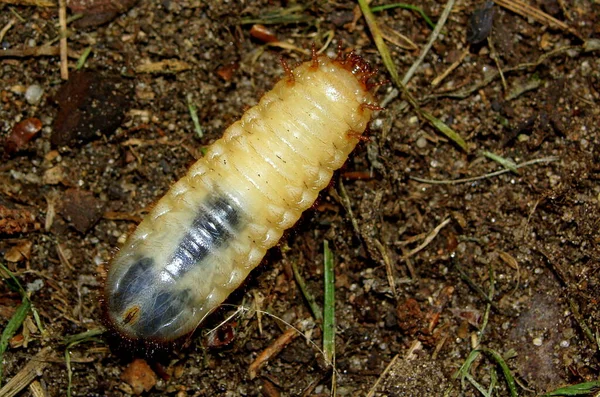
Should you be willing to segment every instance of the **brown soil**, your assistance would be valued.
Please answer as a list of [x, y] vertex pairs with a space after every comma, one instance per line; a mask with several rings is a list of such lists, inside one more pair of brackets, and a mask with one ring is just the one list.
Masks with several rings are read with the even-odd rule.
[[[536, 395], [564, 385], [598, 380], [600, 327], [600, 167], [600, 60], [597, 52], [581, 50], [600, 36], [600, 6], [589, 0], [534, 0], [529, 3], [576, 29], [576, 34], [523, 17], [496, 5], [490, 43], [467, 44], [471, 13], [481, 5], [471, 0], [458, 2], [442, 32], [407, 87], [425, 109], [467, 139], [468, 154], [427, 123], [400, 97], [393, 97], [372, 120], [368, 143], [363, 141], [314, 206], [226, 303], [261, 309], [300, 328], [319, 347], [322, 335], [292, 273], [294, 263], [319, 304], [323, 301], [323, 240], [328, 240], [335, 256], [336, 295], [336, 395], [365, 396], [379, 380], [374, 396], [481, 395], [470, 380], [452, 378], [476, 346], [487, 350], [475, 359], [467, 373], [487, 391], [492, 381], [497, 395], [510, 396], [506, 379], [492, 353], [502, 356], [516, 380], [518, 395]], [[50, 396], [65, 396], [68, 383], [64, 341], [71, 336], [102, 327], [99, 274], [113, 251], [150, 207], [220, 133], [282, 76], [281, 57], [292, 63], [308, 59], [302, 52], [265, 44], [249, 34], [254, 20], [291, 9], [291, 22], [268, 25], [280, 41], [305, 49], [319, 47], [333, 34], [327, 53], [335, 54], [337, 44], [352, 48], [380, 69], [379, 80], [389, 79], [364, 18], [352, 21], [358, 10], [353, 2], [310, 2], [304, 7], [277, 1], [241, 2], [143, 1], [101, 27], [69, 28], [68, 47], [77, 54], [92, 46], [84, 69], [119, 78], [131, 89], [125, 118], [117, 130], [55, 148], [56, 97], [61, 84], [59, 56], [0, 56], [0, 138], [7, 139], [19, 121], [34, 117], [42, 121], [42, 130], [27, 144], [9, 145], [0, 168], [1, 261], [31, 293], [30, 298], [46, 331], [41, 334], [31, 313], [15, 333], [4, 356], [3, 384], [25, 367], [44, 348], [46, 366], [20, 395], [29, 396], [37, 384]], [[122, 396], [134, 391], [133, 356], [145, 357], [139, 377], [158, 377], [147, 396], [330, 395], [333, 374], [317, 347], [297, 337], [250, 379], [249, 364], [288, 329], [277, 318], [246, 311], [228, 321], [218, 342], [199, 329], [184, 346], [154, 356], [149, 350], [129, 354], [107, 343], [104, 334], [70, 347], [73, 396]], [[2, 48], [17, 49], [41, 45], [58, 37], [58, 11], [51, 8], [0, 5], [0, 29], [15, 20], [2, 40]], [[423, 49], [432, 31], [416, 12], [394, 9], [376, 13], [377, 22], [391, 40], [401, 43], [398, 32]], [[450, 180], [477, 177], [504, 168], [483, 154], [485, 150], [519, 164], [536, 159], [552, 158], [499, 175], [460, 183], [436, 184], [411, 179]], [[0, 319], [3, 329], [22, 300], [7, 281], [0, 288]], [[387, 42], [401, 77], [420, 54]], [[166, 60], [185, 62], [187, 70], [143, 73], [139, 65]], [[416, 1], [435, 22], [443, 11], [442, 1]], [[235, 307], [225, 306], [213, 314], [204, 327], [211, 329], [236, 311]], [[34, 83], [44, 88], [41, 102], [29, 104], [23, 92]], [[196, 136], [187, 101], [196, 104], [203, 137]], [[470, 51], [437, 87], [430, 84], [460, 58], [465, 48]], [[377, 88], [376, 96], [384, 100], [395, 87], [390, 83]], [[486, 80], [500, 65], [505, 77]], [[68, 64], [73, 73], [75, 57]]]

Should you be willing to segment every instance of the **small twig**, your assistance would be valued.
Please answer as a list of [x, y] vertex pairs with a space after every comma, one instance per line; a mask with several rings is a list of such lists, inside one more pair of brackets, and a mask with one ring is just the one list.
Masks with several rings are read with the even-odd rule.
[[68, 55], [67, 32], [67, 23], [66, 0], [59, 0], [59, 12], [60, 36], [60, 57], [61, 65], [60, 63], [61, 78], [64, 80], [68, 80], [69, 75], [68, 68]]
[[396, 354], [390, 362], [386, 367], [370, 390], [366, 397], [374, 397], [378, 387], [381, 381], [385, 378], [387, 374], [394, 365], [399, 358], [399, 354]]
[[392, 293], [397, 302], [398, 296], [396, 288], [394, 274], [392, 265], [389, 256], [385, 247], [378, 239], [374, 239], [375, 246], [379, 251], [383, 259], [386, 269], [386, 273], [389, 285], [392, 291]]
[[[9, 49], [0, 51], [0, 58], [5, 57], [19, 57], [17, 58], [32, 56], [55, 56], [60, 54], [60, 48], [57, 46], [47, 45], [43, 45], [38, 47], [29, 47], [22, 49]], [[68, 57], [76, 59], [80, 57], [80, 54], [74, 51], [68, 51]]]
[[431, 82], [432, 87], [436, 87], [437, 86], [452, 72], [461, 64], [464, 59], [469, 53], [469, 49], [465, 48], [457, 60], [454, 62], [442, 73]]
[[257, 375], [258, 372], [268, 361], [270, 359], [282, 351], [283, 348], [297, 337], [299, 334], [295, 328], [288, 328], [285, 332], [278, 337], [273, 343], [260, 353], [256, 359], [251, 363], [248, 370], [249, 378], [254, 379]]

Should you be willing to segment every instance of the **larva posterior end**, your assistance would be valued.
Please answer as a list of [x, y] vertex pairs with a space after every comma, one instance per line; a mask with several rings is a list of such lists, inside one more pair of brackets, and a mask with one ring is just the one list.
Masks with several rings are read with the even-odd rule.
[[148, 339], [135, 338], [119, 329], [119, 327], [111, 320], [106, 297], [102, 294], [99, 299], [102, 313], [101, 320], [106, 329], [104, 337], [107, 343], [114, 351], [118, 351], [121, 358], [132, 358], [136, 357], [151, 358], [154, 360], [159, 360], [163, 357], [167, 357], [175, 349], [183, 348], [189, 340], [189, 334], [174, 340]]

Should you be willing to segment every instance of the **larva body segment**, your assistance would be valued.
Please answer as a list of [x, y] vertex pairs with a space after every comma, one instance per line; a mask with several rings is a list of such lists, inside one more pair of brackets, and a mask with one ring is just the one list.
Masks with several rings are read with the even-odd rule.
[[267, 250], [277, 243], [286, 229], [294, 225], [304, 211], [314, 203], [320, 191], [328, 185], [334, 171], [342, 166], [370, 121], [373, 99], [366, 82], [372, 73], [370, 67], [358, 56], [352, 54], [333, 60], [325, 56], [316, 56], [292, 70], [236, 122], [225, 131], [224, 136], [212, 145], [205, 156], [194, 164], [183, 178], [176, 182], [141, 223], [112, 261], [105, 287], [105, 310], [111, 325], [127, 338], [155, 341], [169, 341], [188, 334], [235, 289], [241, 284], [251, 270], [260, 263]]

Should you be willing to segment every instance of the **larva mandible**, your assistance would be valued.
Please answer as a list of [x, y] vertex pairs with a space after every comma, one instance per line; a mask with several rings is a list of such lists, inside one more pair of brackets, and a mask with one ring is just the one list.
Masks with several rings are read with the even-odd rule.
[[312, 59], [291, 70], [283, 63], [286, 75], [233, 125], [208, 149], [207, 153], [190, 168], [186, 175], [174, 184], [139, 225], [112, 260], [106, 281], [104, 301], [106, 316], [111, 326], [120, 334], [129, 339], [161, 342], [174, 340], [190, 333], [242, 283], [252, 269], [260, 263], [267, 250], [277, 244], [284, 231], [294, 225], [304, 211], [314, 203], [320, 191], [328, 185], [334, 171], [341, 167], [358, 142], [376, 108], [368, 80], [375, 73], [363, 58], [353, 53], [343, 56], [340, 49], [337, 59], [315, 54], [314, 49]]

